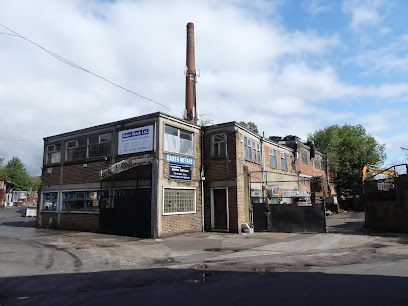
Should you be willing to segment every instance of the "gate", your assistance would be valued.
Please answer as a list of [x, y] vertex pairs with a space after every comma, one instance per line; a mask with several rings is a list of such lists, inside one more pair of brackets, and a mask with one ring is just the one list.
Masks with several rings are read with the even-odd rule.
[[325, 196], [328, 188], [320, 177], [302, 177], [298, 176], [280, 175], [280, 180], [274, 179], [278, 174], [268, 171], [255, 171], [251, 177], [250, 187], [251, 191], [251, 197], [252, 215], [255, 231], [286, 232], [326, 232]]
[[109, 180], [103, 180], [101, 184], [109, 184], [111, 188], [115, 185], [115, 182], [124, 181], [128, 182], [129, 187], [118, 187], [111, 192], [110, 198], [101, 199], [100, 203], [99, 224], [99, 228], [101, 232], [109, 234], [114, 234], [132, 236], [143, 238], [148, 238], [152, 237], [151, 226], [151, 197], [152, 193], [151, 188], [151, 165], [142, 165], [110, 177]]

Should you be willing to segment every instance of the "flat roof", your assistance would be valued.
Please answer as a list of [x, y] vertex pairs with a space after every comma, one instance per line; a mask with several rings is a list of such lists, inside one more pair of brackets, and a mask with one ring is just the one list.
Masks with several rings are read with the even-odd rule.
[[123, 125], [135, 121], [139, 121], [159, 117], [167, 118], [192, 127], [200, 129], [201, 127], [193, 124], [183, 119], [178, 118], [174, 116], [161, 112], [155, 112], [138, 116], [120, 120], [107, 123], [80, 129], [67, 132], [50, 136], [44, 137], [43, 140], [46, 141], [50, 139], [69, 136], [81, 133], [85, 133], [100, 129], [107, 128], [117, 125]]

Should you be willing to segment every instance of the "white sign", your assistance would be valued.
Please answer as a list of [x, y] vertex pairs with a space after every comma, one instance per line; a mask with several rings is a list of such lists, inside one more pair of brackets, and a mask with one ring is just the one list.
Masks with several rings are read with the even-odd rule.
[[153, 150], [153, 125], [121, 131], [118, 134], [118, 155], [128, 154], [135, 153], [144, 152]]

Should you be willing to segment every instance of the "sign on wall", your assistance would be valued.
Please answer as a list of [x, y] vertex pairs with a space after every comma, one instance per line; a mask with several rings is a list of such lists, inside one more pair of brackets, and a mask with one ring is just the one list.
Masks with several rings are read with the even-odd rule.
[[193, 165], [193, 158], [186, 157], [170, 154], [166, 154], [166, 161], [170, 163], [177, 164], [189, 165]]
[[153, 125], [148, 125], [150, 126], [146, 126], [127, 130], [121, 131], [118, 134], [118, 155], [128, 154], [135, 153], [144, 152], [153, 150]]
[[171, 179], [190, 180], [191, 180], [191, 166], [185, 165], [173, 164], [169, 164], [169, 176]]

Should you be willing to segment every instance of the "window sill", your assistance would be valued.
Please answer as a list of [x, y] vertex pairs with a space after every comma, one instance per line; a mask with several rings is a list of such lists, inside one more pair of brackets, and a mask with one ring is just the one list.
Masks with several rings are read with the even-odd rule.
[[99, 210], [91, 211], [92, 210], [85, 211], [87, 210], [80, 211], [82, 210], [74, 210], [70, 211], [61, 211], [61, 213], [66, 214], [70, 213], [71, 214], [99, 214]]
[[163, 216], [167, 216], [178, 215], [195, 214], [196, 214], [196, 211], [192, 211], [188, 212], [181, 212], [167, 213], [163, 213]]

